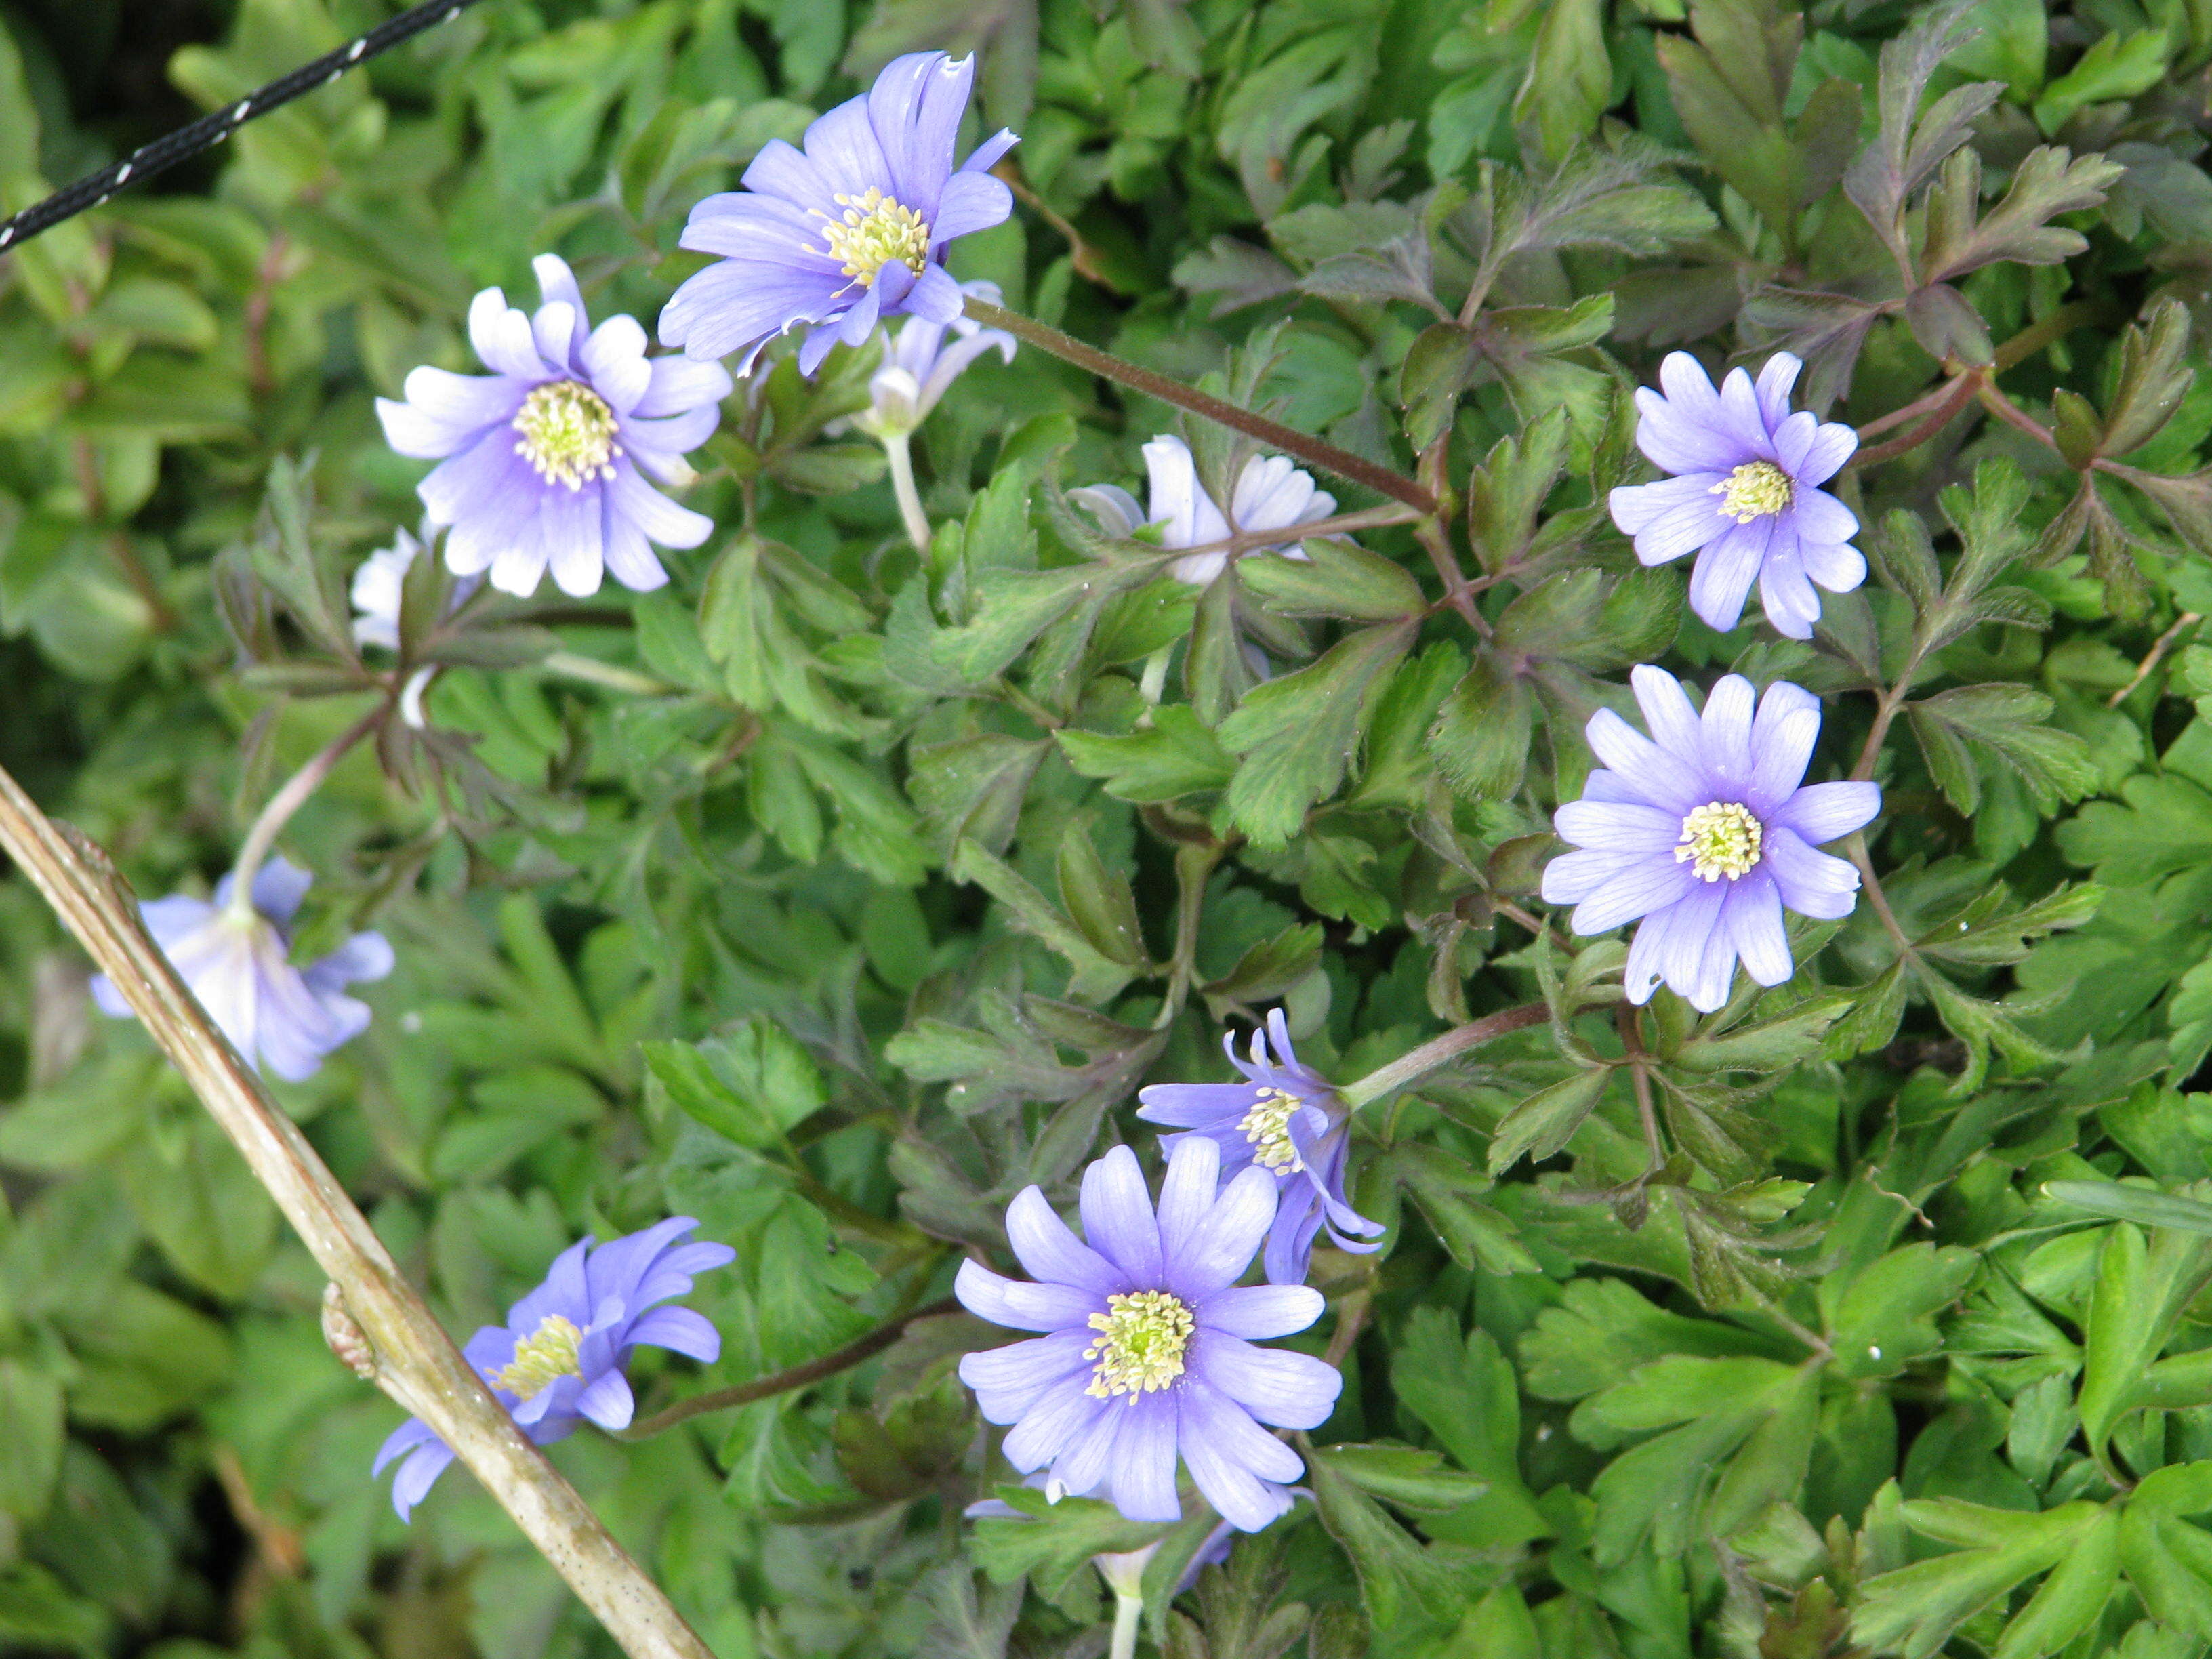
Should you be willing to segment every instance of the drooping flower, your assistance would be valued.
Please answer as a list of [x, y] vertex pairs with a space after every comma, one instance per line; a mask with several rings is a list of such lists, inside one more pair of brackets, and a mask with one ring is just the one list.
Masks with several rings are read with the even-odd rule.
[[1188, 1136], [1171, 1154], [1156, 1212], [1133, 1152], [1118, 1146], [1085, 1170], [1079, 1204], [1088, 1244], [1078, 1239], [1034, 1186], [1018, 1194], [1006, 1213], [1009, 1243], [1037, 1283], [1008, 1280], [970, 1261], [961, 1266], [955, 1294], [981, 1318], [1047, 1335], [965, 1357], [959, 1370], [988, 1421], [1014, 1425], [1003, 1450], [1018, 1470], [1045, 1470], [1064, 1492], [1105, 1495], [1133, 1521], [1180, 1520], [1176, 1472], [1179, 1455], [1207, 1502], [1238, 1530], [1255, 1531], [1279, 1516], [1291, 1502], [1283, 1486], [1304, 1472], [1300, 1458], [1259, 1424], [1311, 1429], [1328, 1417], [1342, 1383], [1336, 1370], [1308, 1355], [1253, 1346], [1253, 1340], [1287, 1335], [1311, 1325], [1324, 1308], [1321, 1294], [1304, 1285], [1237, 1285], [1274, 1216], [1277, 1181], [1261, 1168], [1247, 1169], [1223, 1187], [1218, 1146], [1205, 1136]]
[[[1332, 494], [1316, 488], [1311, 477], [1280, 454], [1251, 458], [1240, 471], [1226, 514], [1201, 484], [1189, 446], [1178, 437], [1161, 434], [1142, 447], [1149, 479], [1150, 512], [1144, 512], [1129, 492], [1115, 484], [1090, 486], [1071, 492], [1097, 511], [1113, 532], [1126, 537], [1147, 526], [1161, 526], [1161, 545], [1169, 548], [1207, 546], [1241, 533], [1291, 529], [1332, 516], [1337, 505]], [[1189, 585], [1204, 587], [1221, 574], [1231, 556], [1218, 549], [1175, 562], [1170, 574]], [[1304, 562], [1307, 557], [1296, 538], [1256, 550]]]
[[1231, 1034], [1224, 1034], [1224, 1047], [1231, 1063], [1248, 1080], [1240, 1084], [1156, 1084], [1140, 1091], [1140, 1119], [1190, 1132], [1162, 1138], [1170, 1152], [1184, 1140], [1204, 1137], [1219, 1147], [1225, 1173], [1258, 1166], [1279, 1182], [1279, 1202], [1263, 1257], [1267, 1278], [1275, 1285], [1304, 1284], [1316, 1235], [1325, 1224], [1337, 1247], [1354, 1253], [1371, 1253], [1386, 1228], [1354, 1212], [1344, 1194], [1349, 1110], [1329, 1081], [1297, 1059], [1282, 1010], [1270, 1012], [1264, 1030], [1253, 1031], [1249, 1059], [1238, 1057]]
[[[374, 551], [356, 570], [349, 594], [356, 613], [351, 629], [356, 641], [396, 652], [399, 647], [398, 628], [406, 576], [422, 550], [422, 543], [404, 528], [399, 528], [391, 546]], [[447, 611], [458, 608], [480, 585], [481, 576], [461, 578], [451, 586]]]
[[870, 91], [835, 108], [809, 125], [802, 149], [772, 140], [746, 168], [742, 191], [710, 196], [693, 208], [679, 245], [722, 258], [684, 282], [660, 314], [660, 338], [700, 361], [744, 354], [738, 372], [745, 374], [765, 341], [802, 324], [811, 325], [799, 352], [800, 371], [811, 374], [836, 341], [859, 347], [881, 321], [905, 313], [948, 325], [962, 313], [962, 291], [944, 267], [951, 242], [1002, 222], [1012, 211], [1012, 192], [988, 169], [1015, 143], [1015, 134], [1001, 130], [954, 168], [953, 148], [973, 83], [975, 60], [927, 52], [898, 57], [883, 69]]
[[[633, 1348], [643, 1345], [664, 1346], [708, 1364], [720, 1357], [720, 1334], [704, 1316], [690, 1309], [658, 1305], [690, 1292], [695, 1274], [727, 1265], [736, 1255], [727, 1245], [703, 1241], [677, 1243], [699, 1224], [679, 1216], [597, 1247], [589, 1235], [556, 1258], [544, 1283], [512, 1306], [506, 1325], [480, 1328], [463, 1352], [532, 1441], [543, 1446], [564, 1438], [586, 1418], [610, 1431], [629, 1426], [635, 1402], [624, 1370]], [[371, 1474], [404, 1455], [392, 1490], [393, 1504], [404, 1522], [455, 1456], [441, 1438], [419, 1419], [410, 1419], [383, 1442]]]
[[1616, 526], [1632, 537], [1639, 561], [1651, 566], [1698, 552], [1689, 589], [1692, 609], [1716, 629], [1734, 629], [1755, 578], [1768, 622], [1788, 637], [1809, 638], [1821, 610], [1814, 583], [1837, 593], [1854, 590], [1865, 580], [1866, 560], [1850, 543], [1859, 526], [1851, 509], [1818, 486], [1833, 476], [1855, 451], [1858, 439], [1853, 428], [1790, 409], [1790, 393], [1802, 365], [1793, 355], [1778, 352], [1764, 365], [1755, 386], [1743, 368], [1732, 369], [1717, 392], [1695, 357], [1676, 351], [1662, 361], [1661, 392], [1638, 388], [1638, 444], [1648, 459], [1674, 477], [1657, 483], [1612, 489], [1608, 502]]
[[[1000, 349], [1004, 362], [1012, 362], [1017, 346], [1014, 337], [1002, 330], [988, 329], [963, 315], [946, 324], [916, 315], [908, 317], [896, 331], [886, 329], [885, 355], [870, 380], [871, 407], [854, 417], [854, 425], [880, 440], [909, 434], [925, 420], [955, 379], [977, 358], [992, 349]], [[1001, 295], [995, 283], [980, 281], [962, 284], [962, 291], [998, 304]], [[948, 327], [955, 337], [949, 346], [945, 343]]]
[[[248, 1062], [291, 1081], [302, 1080], [318, 1071], [324, 1057], [367, 1029], [372, 1015], [368, 1005], [343, 994], [348, 983], [385, 977], [395, 963], [392, 950], [380, 932], [358, 932], [334, 951], [302, 969], [289, 963], [290, 921], [314, 878], [278, 855], [268, 858], [253, 877], [250, 906], [234, 905], [234, 877], [225, 876], [210, 902], [178, 894], [144, 903], [141, 910], [149, 933], [225, 1036]], [[103, 1013], [126, 1018], [133, 1011], [104, 974], [91, 980], [91, 994]]]
[[1737, 959], [1758, 984], [1779, 985], [1794, 972], [1782, 911], [1835, 920], [1850, 913], [1860, 879], [1851, 863], [1813, 849], [1861, 829], [1881, 811], [1881, 788], [1872, 782], [1801, 783], [1822, 723], [1817, 698], [1797, 686], [1778, 681], [1756, 702], [1750, 682], [1732, 673], [1717, 682], [1700, 716], [1674, 676], [1647, 665], [1632, 671], [1632, 687], [1652, 735], [1646, 738], [1611, 710], [1601, 710], [1587, 724], [1588, 742], [1604, 768], [1590, 773], [1582, 799], [1560, 806], [1553, 819], [1558, 834], [1580, 849], [1555, 858], [1543, 872], [1542, 896], [1552, 903], [1574, 903], [1573, 931], [1596, 934], [1642, 917], [1628, 955], [1624, 982], [1632, 1002], [1647, 1003], [1661, 979], [1701, 1012], [1714, 1012], [1728, 1000]]
[[713, 530], [712, 521], [659, 494], [643, 475], [681, 485], [695, 476], [683, 458], [711, 436], [732, 382], [720, 366], [675, 357], [647, 359], [645, 331], [629, 316], [614, 315], [593, 329], [570, 268], [555, 255], [533, 261], [544, 301], [534, 315], [508, 307], [498, 287], [477, 294], [468, 317], [471, 342], [492, 375], [468, 377], [425, 365], [408, 374], [404, 403], [379, 398], [376, 407], [390, 445], [402, 455], [441, 461], [417, 487], [431, 523], [449, 527], [445, 549], [448, 568], [462, 577], [488, 571], [494, 587], [521, 596], [533, 593], [549, 567], [561, 591], [578, 598], [598, 592], [605, 571], [638, 592], [658, 588], [668, 580], [651, 546], [696, 547]]

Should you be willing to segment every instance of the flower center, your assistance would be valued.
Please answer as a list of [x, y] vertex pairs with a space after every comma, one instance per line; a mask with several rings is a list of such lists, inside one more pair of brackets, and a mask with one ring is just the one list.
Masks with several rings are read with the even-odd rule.
[[565, 380], [538, 385], [526, 397], [511, 424], [521, 437], [514, 447], [546, 481], [562, 483], [574, 492], [590, 477], [613, 478], [612, 457], [620, 454], [616, 419], [610, 407], [594, 391], [575, 380]]
[[1091, 1316], [1087, 1324], [1102, 1334], [1098, 1340], [1085, 1351], [1084, 1358], [1094, 1361], [1094, 1379], [1085, 1392], [1101, 1399], [1127, 1394], [1133, 1406], [1137, 1394], [1164, 1389], [1184, 1372], [1183, 1357], [1195, 1328], [1194, 1314], [1179, 1298], [1164, 1291], [1109, 1294], [1107, 1312]]
[[1759, 861], [1763, 830], [1759, 819], [1741, 804], [1713, 802], [1692, 810], [1682, 821], [1680, 842], [1674, 851], [1676, 862], [1692, 862], [1695, 877], [1710, 884], [1725, 874], [1732, 880], [1743, 876]]
[[919, 213], [872, 186], [859, 197], [838, 194], [833, 199], [846, 210], [836, 220], [814, 210], [827, 221], [824, 231], [828, 256], [839, 261], [844, 274], [870, 287], [883, 266], [896, 260], [919, 276], [927, 269], [931, 230]]
[[1261, 1089], [1256, 1101], [1237, 1126], [1254, 1149], [1255, 1161], [1283, 1177], [1304, 1170], [1287, 1127], [1291, 1115], [1301, 1108], [1299, 1099], [1279, 1089]]
[[582, 1332], [562, 1316], [552, 1315], [544, 1319], [536, 1332], [516, 1344], [513, 1362], [491, 1376], [493, 1386], [510, 1390], [526, 1402], [563, 1376], [582, 1376], [578, 1351]]
[[1723, 496], [1718, 512], [1742, 525], [1761, 517], [1780, 513], [1791, 504], [1795, 489], [1790, 476], [1772, 462], [1759, 460], [1738, 465], [1723, 483], [1712, 486], [1711, 493]]

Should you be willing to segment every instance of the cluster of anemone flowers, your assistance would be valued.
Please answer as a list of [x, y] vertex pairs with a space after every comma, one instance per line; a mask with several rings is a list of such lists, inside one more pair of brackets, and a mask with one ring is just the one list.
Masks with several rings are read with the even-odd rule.
[[[631, 316], [592, 320], [574, 271], [550, 253], [535, 260], [540, 303], [527, 312], [487, 288], [469, 308], [467, 334], [484, 374], [420, 367], [376, 410], [396, 452], [436, 463], [419, 484], [425, 531], [372, 556], [353, 583], [359, 644], [397, 652], [405, 573], [425, 547], [441, 547], [458, 603], [482, 582], [509, 595], [595, 593], [606, 575], [640, 592], [669, 580], [659, 553], [701, 546], [714, 523], [676, 501], [734, 385], [776, 337], [798, 331], [799, 368], [812, 374], [835, 345], [885, 344], [860, 428], [898, 451], [957, 374], [1013, 338], [969, 320], [963, 308], [997, 292], [948, 274], [949, 245], [1007, 218], [1012, 197], [989, 169], [1015, 141], [1002, 131], [954, 164], [974, 63], [924, 52], [896, 58], [867, 91], [815, 120], [800, 144], [769, 143], [732, 191], [693, 208], [681, 246], [716, 257], [678, 289], [659, 318], [659, 356]], [[963, 1262], [955, 1293], [980, 1318], [1029, 1335], [965, 1356], [959, 1369], [1010, 1466], [1052, 1497], [1100, 1497], [1141, 1522], [1181, 1519], [1183, 1475], [1228, 1529], [1257, 1530], [1289, 1510], [1304, 1462], [1276, 1431], [1316, 1429], [1334, 1413], [1342, 1382], [1334, 1364], [1271, 1342], [1309, 1330], [1325, 1309], [1308, 1279], [1318, 1241], [1352, 1254], [1379, 1250], [1383, 1231], [1346, 1198], [1351, 1106], [1326, 1076], [1299, 1060], [1280, 1010], [1229, 1055], [1237, 1081], [1146, 1086], [1137, 1115], [1167, 1130], [1158, 1195], [1126, 1145], [1091, 1164], [1079, 1182], [1079, 1235], [1034, 1186], [1008, 1207], [1005, 1234], [1025, 1279]], [[1648, 664], [1629, 676], [1644, 730], [1606, 708], [1586, 727], [1598, 768], [1553, 823], [1571, 849], [1549, 862], [1541, 890], [1587, 936], [1638, 923], [1623, 970], [1627, 998], [1642, 1006], [1662, 982], [1703, 1012], [1724, 1006], [1739, 969], [1764, 987], [1795, 972], [1784, 912], [1835, 920], [1853, 908], [1859, 870], [1821, 848], [1865, 829], [1882, 806], [1871, 781], [1804, 782], [1822, 723], [1818, 699], [1796, 685], [1723, 675], [1703, 696]], [[1612, 491], [1610, 513], [1646, 565], [1696, 554], [1688, 601], [1713, 629], [1736, 629], [1753, 590], [1779, 634], [1808, 639], [1821, 616], [1818, 589], [1847, 592], [1865, 578], [1853, 513], [1824, 488], [1854, 453], [1853, 430], [1790, 406], [1799, 362], [1785, 353], [1715, 385], [1694, 358], [1675, 352], [1638, 398], [1638, 447], [1668, 477]], [[588, 1237], [559, 1255], [544, 1282], [465, 1345], [467, 1360], [533, 1441], [556, 1442], [586, 1421], [618, 1431], [635, 1413], [628, 1364], [646, 1346], [712, 1364], [721, 1345], [712, 1323], [675, 1301], [736, 1255], [680, 1216], [602, 1245]], [[369, 1010], [345, 990], [393, 968], [390, 945], [365, 931], [305, 967], [289, 960], [292, 922], [313, 878], [281, 858], [254, 855], [204, 901], [179, 894], [143, 907], [152, 935], [247, 1063], [297, 1080], [369, 1024]], [[1335, 500], [1283, 456], [1253, 456], [1210, 489], [1181, 438], [1144, 444], [1150, 501], [1109, 483], [1073, 491], [1111, 534], [1186, 551], [1169, 574], [1204, 587], [1246, 556], [1302, 559], [1301, 538], [1334, 514]], [[454, 1456], [411, 1419], [377, 1453], [404, 1519]], [[108, 1013], [130, 1012], [104, 980], [93, 991]]]

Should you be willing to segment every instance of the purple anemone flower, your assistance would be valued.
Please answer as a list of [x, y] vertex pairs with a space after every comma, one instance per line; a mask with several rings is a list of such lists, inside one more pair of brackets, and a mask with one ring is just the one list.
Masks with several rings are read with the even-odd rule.
[[[1001, 330], [986, 328], [963, 315], [949, 325], [912, 315], [894, 331], [887, 329], [884, 356], [870, 380], [871, 406], [854, 417], [854, 424], [878, 439], [896, 438], [912, 432], [926, 419], [951, 385], [973, 362], [992, 349], [1000, 350], [1004, 362], [1012, 362], [1018, 345], [1013, 337]], [[962, 285], [962, 291], [998, 303], [1001, 295], [996, 284], [978, 280]], [[949, 328], [954, 337], [949, 346], [945, 340]]]
[[1692, 609], [1710, 625], [1723, 631], [1735, 627], [1755, 578], [1767, 620], [1785, 636], [1808, 639], [1821, 611], [1814, 583], [1838, 593], [1859, 587], [1866, 574], [1865, 558], [1850, 543], [1859, 527], [1855, 514], [1841, 501], [1816, 487], [1832, 477], [1856, 449], [1854, 428], [1790, 409], [1790, 392], [1802, 365], [1795, 356], [1777, 352], [1764, 366], [1755, 385], [1741, 367], [1729, 372], [1717, 392], [1695, 357], [1675, 351], [1660, 368], [1664, 394], [1638, 388], [1638, 444], [1648, 459], [1674, 477], [1655, 483], [1613, 489], [1608, 501], [1615, 524], [1632, 537], [1640, 562], [1651, 566], [1698, 551], [1689, 589]]
[[[634, 1413], [634, 1399], [623, 1370], [632, 1349], [641, 1345], [660, 1346], [709, 1364], [720, 1354], [720, 1334], [704, 1316], [686, 1308], [656, 1305], [690, 1292], [695, 1273], [722, 1267], [736, 1257], [730, 1246], [708, 1242], [676, 1243], [699, 1224], [679, 1216], [596, 1248], [589, 1235], [555, 1259], [545, 1282], [513, 1305], [505, 1327], [482, 1327], [464, 1347], [464, 1354], [534, 1443], [543, 1445], [563, 1439], [586, 1418], [611, 1431], [628, 1426]], [[411, 1418], [386, 1440], [375, 1456], [372, 1475], [404, 1455], [392, 1490], [393, 1506], [404, 1522], [455, 1455], [428, 1426]]]
[[1118, 1146], [1085, 1170], [1079, 1205], [1088, 1244], [1078, 1239], [1034, 1185], [1018, 1195], [1006, 1213], [1013, 1252], [1040, 1282], [1009, 1281], [971, 1261], [963, 1263], [954, 1288], [969, 1311], [996, 1323], [1048, 1334], [963, 1358], [959, 1370], [988, 1421], [1012, 1425], [1003, 1452], [1018, 1470], [1046, 1470], [1061, 1491], [1084, 1497], [1106, 1491], [1128, 1519], [1168, 1522], [1182, 1518], [1176, 1475], [1178, 1455], [1213, 1509], [1238, 1530], [1259, 1530], [1291, 1505], [1285, 1485], [1304, 1472], [1298, 1455], [1259, 1425], [1315, 1428], [1330, 1415], [1342, 1383], [1335, 1369], [1309, 1355], [1252, 1346], [1310, 1326], [1325, 1305], [1320, 1293], [1304, 1285], [1237, 1285], [1274, 1216], [1277, 1182], [1261, 1168], [1247, 1169], [1223, 1188], [1218, 1146], [1204, 1136], [1189, 1136], [1171, 1153], [1156, 1213], [1134, 1153]]
[[[1206, 547], [1244, 532], [1294, 529], [1334, 514], [1336, 500], [1285, 456], [1249, 458], [1238, 474], [1226, 514], [1200, 482], [1191, 450], [1181, 438], [1161, 434], [1142, 447], [1148, 472], [1150, 514], [1144, 513], [1131, 493], [1117, 485], [1089, 486], [1070, 492], [1098, 512], [1110, 531], [1125, 538], [1152, 524], [1160, 526], [1162, 547]], [[1204, 587], [1218, 577], [1229, 562], [1229, 553], [1218, 549], [1176, 561], [1169, 573], [1187, 584]], [[1279, 544], [1253, 550], [1304, 562], [1307, 560], [1296, 536]]]
[[683, 458], [713, 434], [732, 382], [720, 366], [675, 357], [646, 358], [647, 336], [635, 319], [617, 314], [592, 329], [570, 267], [550, 254], [532, 262], [544, 301], [534, 315], [508, 307], [500, 288], [480, 291], [469, 311], [470, 338], [491, 376], [465, 376], [425, 365], [407, 375], [404, 402], [379, 398], [376, 408], [392, 447], [403, 455], [441, 462], [417, 486], [431, 524], [450, 526], [445, 549], [448, 568], [462, 577], [488, 571], [494, 587], [524, 597], [534, 592], [548, 568], [561, 591], [577, 598], [597, 592], [605, 571], [634, 591], [654, 590], [668, 580], [651, 546], [696, 547], [713, 531], [712, 520], [672, 502], [646, 481], [646, 472], [669, 484], [687, 484], [695, 475]]
[[836, 342], [860, 346], [881, 321], [906, 313], [945, 325], [962, 314], [962, 291], [944, 267], [950, 242], [1005, 222], [1012, 210], [1011, 191], [988, 170], [1018, 140], [1003, 129], [954, 168], [953, 149], [974, 79], [974, 60], [928, 52], [900, 56], [884, 68], [869, 92], [834, 108], [808, 126], [802, 149], [772, 140], [745, 169], [740, 191], [712, 195], [693, 207], [679, 246], [723, 258], [679, 287], [659, 319], [662, 341], [703, 361], [743, 353], [738, 372], [745, 374], [765, 341], [802, 324], [812, 325], [799, 351], [800, 371], [811, 374]]
[[1579, 849], [1551, 860], [1541, 890], [1547, 902], [1577, 904], [1571, 927], [1579, 934], [1603, 933], [1643, 917], [1628, 953], [1624, 981], [1631, 1002], [1647, 1003], [1661, 979], [1701, 1012], [1717, 1011], [1728, 999], [1737, 959], [1759, 985], [1784, 983], [1794, 971], [1782, 915], [1784, 908], [1818, 919], [1841, 919], [1852, 910], [1860, 878], [1852, 864], [1813, 849], [1861, 829], [1881, 811], [1881, 788], [1872, 782], [1801, 783], [1822, 722], [1817, 698], [1793, 684], [1775, 682], [1756, 702], [1750, 682], [1731, 673], [1714, 685], [1700, 717], [1675, 678], [1651, 665], [1637, 666], [1631, 681], [1652, 736], [1647, 739], [1611, 710], [1600, 710], [1587, 725], [1588, 743], [1604, 767], [1589, 774], [1582, 799], [1560, 806], [1553, 819], [1558, 834]]
[[1163, 1138], [1163, 1146], [1171, 1152], [1182, 1141], [1202, 1138], [1219, 1147], [1224, 1172], [1257, 1166], [1274, 1176], [1279, 1188], [1277, 1208], [1263, 1258], [1267, 1280], [1279, 1285], [1304, 1283], [1316, 1234], [1325, 1225], [1337, 1247], [1354, 1253], [1371, 1253], [1386, 1228], [1354, 1212], [1344, 1194], [1349, 1111], [1329, 1081], [1297, 1060], [1283, 1012], [1278, 1008], [1252, 1036], [1249, 1060], [1238, 1057], [1232, 1034], [1224, 1034], [1224, 1048], [1246, 1083], [1152, 1085], [1140, 1091], [1140, 1119], [1192, 1132]]
[[[263, 864], [252, 881], [251, 905], [234, 905], [234, 877], [223, 877], [210, 902], [178, 894], [144, 903], [141, 910], [149, 933], [222, 1033], [246, 1061], [293, 1082], [318, 1072], [324, 1057], [367, 1029], [372, 1015], [368, 1005], [343, 994], [348, 983], [383, 978], [395, 964], [392, 949], [380, 932], [356, 933], [334, 951], [302, 969], [289, 961], [290, 921], [314, 878], [277, 854]], [[95, 1003], [107, 1015], [127, 1018], [133, 1011], [105, 975], [94, 976], [89, 987]]]

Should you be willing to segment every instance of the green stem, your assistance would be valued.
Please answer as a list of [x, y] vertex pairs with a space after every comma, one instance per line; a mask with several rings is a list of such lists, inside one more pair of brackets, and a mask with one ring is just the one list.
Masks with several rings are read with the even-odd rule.
[[1184, 1006], [1195, 975], [1195, 956], [1206, 883], [1224, 850], [1218, 842], [1182, 842], [1176, 846], [1176, 866], [1178, 890], [1176, 930], [1169, 986], [1154, 1029], [1162, 1030], [1171, 1024]]
[[1141, 1597], [1117, 1595], [1115, 1600], [1115, 1613], [1108, 1659], [1134, 1659], [1145, 1605]]
[[393, 698], [388, 695], [321, 749], [271, 797], [252, 825], [234, 867], [230, 909], [246, 916], [254, 915], [252, 891], [258, 872], [283, 829], [354, 745], [381, 725], [392, 710]]
[[896, 1343], [913, 1322], [959, 1311], [959, 1303], [950, 1297], [921, 1305], [884, 1323], [827, 1356], [750, 1382], [714, 1391], [675, 1404], [633, 1423], [616, 1436], [623, 1440], [644, 1439], [695, 1417], [762, 1400], [811, 1384], [859, 1364]]
[[650, 676], [578, 653], [554, 651], [541, 660], [538, 665], [546, 672], [616, 691], [638, 696], [665, 696], [683, 689]]
[[1497, 1037], [1545, 1022], [1550, 1016], [1547, 1006], [1539, 1001], [1488, 1015], [1447, 1032], [1338, 1091], [1346, 1105], [1355, 1109], [1412, 1083], [1462, 1054]]
[[907, 534], [918, 552], [927, 557], [933, 532], [920, 498], [912, 467], [910, 433], [898, 432], [884, 434], [879, 438], [888, 458], [891, 483]]
[[969, 296], [965, 304], [966, 315], [988, 326], [1000, 329], [1036, 347], [1084, 369], [1247, 434], [1343, 478], [1405, 503], [1428, 515], [1438, 510], [1435, 496], [1419, 484], [1330, 444], [1094, 348], [1061, 331], [998, 306]]

